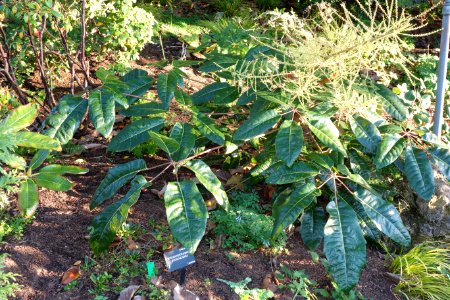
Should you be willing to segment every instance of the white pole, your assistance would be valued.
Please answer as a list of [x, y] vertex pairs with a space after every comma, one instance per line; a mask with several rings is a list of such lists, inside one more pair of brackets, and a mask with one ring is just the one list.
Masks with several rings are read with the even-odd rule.
[[449, 47], [450, 29], [449, 31], [450, 24], [449, 20], [450, 14], [450, 0], [445, 0], [443, 7], [443, 12], [442, 31], [441, 36], [440, 55], [438, 71], [438, 77], [436, 97], [436, 104], [434, 116], [434, 126], [433, 131], [439, 138], [441, 135], [443, 119], [443, 112], [445, 100], [444, 98], [445, 86], [447, 73], [448, 59]]

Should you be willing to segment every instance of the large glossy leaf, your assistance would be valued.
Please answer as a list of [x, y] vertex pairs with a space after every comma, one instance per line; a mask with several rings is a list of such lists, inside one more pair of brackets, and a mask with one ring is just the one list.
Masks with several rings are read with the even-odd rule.
[[44, 167], [39, 170], [39, 173], [54, 174], [54, 175], [73, 174], [86, 174], [89, 170], [85, 168], [83, 168], [76, 166], [66, 166], [54, 164], [50, 165], [48, 165]]
[[369, 152], [374, 153], [376, 150], [378, 145], [381, 140], [381, 135], [378, 129], [374, 124], [358, 115], [355, 115], [349, 119], [351, 128], [357, 139]]
[[192, 128], [189, 124], [185, 123], [176, 123], [172, 128], [171, 132], [170, 137], [179, 143], [179, 149], [172, 154], [172, 160], [178, 161], [184, 159], [188, 157], [192, 151], [195, 145], [196, 136], [195, 136]]
[[379, 230], [396, 242], [401, 245], [407, 247], [411, 244], [411, 239], [410, 234], [403, 224], [402, 220], [399, 213], [395, 207], [390, 203], [364, 189], [360, 188], [354, 193], [354, 198], [362, 204], [367, 214], [377, 228]]
[[170, 105], [171, 100], [173, 99], [175, 90], [177, 87], [178, 78], [174, 74], [176, 73], [170, 72], [167, 74], [162, 73], [158, 76], [157, 85], [157, 90], [158, 96], [161, 100], [163, 109], [168, 109]]
[[272, 238], [276, 238], [283, 230], [296, 221], [302, 212], [316, 200], [316, 197], [320, 195], [320, 190], [315, 187], [314, 183], [309, 182], [298, 186], [291, 192], [287, 196], [285, 193], [281, 193], [276, 199], [273, 205], [272, 214], [275, 220], [272, 232]]
[[103, 180], [97, 188], [95, 192], [92, 200], [90, 205], [90, 209], [93, 209], [102, 203], [106, 200], [114, 196], [119, 189], [135, 177], [137, 173], [147, 168], [145, 161], [140, 159], [123, 164], [117, 165], [109, 170]]
[[436, 147], [434, 147], [429, 149], [430, 154], [432, 155], [442, 173], [446, 176], [447, 180], [449, 180], [450, 182], [450, 150]]
[[237, 105], [242, 106], [242, 105], [246, 105], [256, 100], [256, 92], [252, 89], [254, 88], [251, 88], [241, 94], [238, 100]]
[[[352, 194], [347, 193], [347, 191], [340, 191], [338, 194], [339, 201], [345, 201], [348, 205], [352, 207], [358, 218], [363, 233], [366, 238], [379, 243], [381, 236], [382, 232], [378, 229], [372, 220], [368, 215], [363, 205], [358, 201], [355, 198]], [[330, 195], [331, 197], [331, 192]]]
[[215, 82], [205, 87], [192, 95], [193, 104], [198, 105], [203, 104], [213, 100], [219, 104], [224, 104], [229, 103], [237, 99], [239, 95], [238, 89], [225, 82]]
[[275, 142], [275, 147], [277, 156], [286, 163], [286, 165], [290, 167], [295, 161], [298, 157], [301, 152], [303, 144], [303, 135], [302, 128], [294, 121], [289, 120], [285, 120], [280, 127], [277, 134]]
[[134, 69], [125, 75], [121, 78], [123, 82], [128, 86], [121, 90], [123, 94], [128, 95], [134, 95], [132, 96], [127, 96], [127, 99], [130, 105], [135, 102], [149, 90], [154, 80], [148, 75], [147, 71], [142, 70], [138, 69]]
[[188, 106], [192, 105], [193, 102], [191, 96], [180, 89], [176, 89], [175, 92], [175, 98], [178, 103], [182, 105], [188, 105]]
[[10, 112], [6, 118], [0, 122], [0, 133], [4, 134], [16, 132], [29, 126], [33, 123], [38, 113], [37, 106], [32, 104], [23, 105], [18, 107]]
[[32, 179], [27, 178], [21, 185], [20, 190], [18, 196], [18, 206], [21, 213], [26, 217], [31, 217], [37, 209], [38, 205], [38, 190], [37, 186]]
[[366, 263], [366, 243], [363, 234], [359, 225], [357, 216], [351, 207], [343, 201], [339, 201], [337, 206], [334, 200], [327, 205], [327, 211], [330, 215], [324, 229], [324, 252], [327, 258], [332, 276], [340, 288], [347, 291], [352, 289], [358, 283], [361, 272]]
[[347, 154], [345, 149], [341, 143], [339, 139], [339, 131], [330, 119], [318, 119], [320, 120], [315, 120], [308, 123], [307, 122], [308, 126], [315, 136], [326, 146], [332, 149], [341, 153], [347, 158]]
[[89, 116], [93, 124], [99, 133], [108, 138], [112, 131], [115, 120], [115, 105], [114, 94], [107, 89], [98, 89], [93, 91], [89, 95], [88, 103], [89, 109]]
[[381, 84], [377, 84], [377, 92], [381, 97], [383, 104], [384, 109], [394, 118], [401, 121], [405, 120], [407, 115], [407, 109], [402, 102], [398, 96], [385, 86]]
[[431, 199], [434, 193], [435, 188], [434, 183], [434, 177], [432, 168], [431, 163], [426, 154], [426, 153], [421, 150], [412, 147], [408, 145], [405, 152], [405, 174], [413, 190], [422, 198], [427, 201]]
[[150, 140], [150, 132], [159, 130], [164, 126], [165, 119], [160, 117], [154, 117], [156, 118], [145, 119], [141, 119], [134, 122], [128, 125], [113, 138], [108, 146], [107, 150], [113, 152], [118, 152], [130, 150], [138, 145], [146, 142]]
[[229, 203], [227, 195], [223, 188], [221, 183], [219, 180], [207, 164], [200, 160], [191, 160], [186, 162], [185, 166], [189, 169], [194, 172], [197, 178], [200, 182], [214, 197], [219, 205], [223, 206], [225, 210], [229, 211]]
[[397, 134], [394, 135], [390, 134], [386, 134], [382, 139], [379, 145], [374, 158], [374, 163], [378, 169], [382, 168], [394, 162], [402, 153], [406, 143], [406, 140]]
[[250, 139], [260, 135], [264, 133], [275, 125], [279, 121], [280, 117], [279, 112], [275, 109], [264, 111], [264, 112], [251, 115], [235, 132], [233, 138], [235, 140], [242, 140], [242, 141]]
[[67, 191], [71, 189], [74, 185], [74, 184], [67, 179], [59, 175], [43, 173], [37, 173], [33, 178], [35, 182], [39, 187], [43, 187], [49, 189], [49, 190], [60, 191]]
[[158, 146], [161, 149], [165, 152], [172, 158], [172, 154], [179, 150], [180, 146], [180, 145], [175, 139], [153, 132], [149, 132], [150, 136], [153, 142], [155, 142]]
[[219, 128], [211, 119], [206, 116], [205, 116], [200, 113], [198, 113], [194, 118], [193, 122], [194, 124], [203, 136], [204, 136], [211, 141], [219, 145], [224, 145], [225, 141], [225, 137], [224, 134]]
[[333, 167], [334, 163], [333, 159], [326, 153], [322, 153], [312, 152], [307, 155], [307, 158], [310, 163], [315, 166], [321, 169], [325, 170], [329, 170]]
[[320, 244], [323, 238], [324, 234], [325, 218], [325, 214], [323, 208], [318, 206], [311, 209], [307, 209], [303, 214], [301, 220], [301, 226], [300, 231], [302, 239], [305, 244], [311, 251], [315, 251]]
[[55, 138], [63, 145], [70, 141], [73, 137], [74, 133], [78, 129], [86, 111], [88, 106], [88, 102], [79, 96], [67, 95], [60, 99], [58, 105], [45, 121], [50, 127], [45, 133], [45, 135]]
[[142, 188], [148, 183], [142, 175], [138, 175], [132, 181], [130, 189], [124, 197], [106, 208], [94, 218], [92, 225], [93, 229], [89, 241], [91, 248], [96, 256], [102, 252], [107, 250], [109, 245], [113, 242], [117, 232], [122, 228], [122, 224], [126, 221], [129, 210], [137, 201], [140, 195]]
[[10, 138], [15, 141], [14, 142], [17, 146], [47, 150], [56, 150], [61, 151], [61, 147], [59, 142], [51, 137], [40, 134], [35, 132], [22, 131], [20, 132], [10, 134]]
[[297, 162], [292, 165], [292, 167], [288, 167], [284, 165], [271, 172], [270, 175], [266, 181], [270, 184], [285, 184], [297, 182], [318, 174], [318, 170], [303, 162]]
[[207, 216], [207, 209], [203, 199], [199, 191], [194, 182], [190, 181], [184, 181], [180, 182], [170, 182], [167, 186], [164, 196], [167, 218], [173, 235], [189, 252], [193, 254], [197, 248], [206, 230]]
[[219, 53], [221, 54], [216, 54], [211, 57], [207, 58], [209, 59], [199, 67], [198, 70], [202, 72], [216, 72], [220, 70], [225, 69], [232, 66], [236, 64], [239, 58], [240, 57], [228, 54]]
[[153, 115], [165, 113], [167, 112], [164, 108], [163, 110], [161, 103], [151, 102], [147, 102], [149, 103], [146, 103], [134, 105], [130, 107], [126, 110], [121, 111], [120, 113], [125, 116], [136, 117], [148, 116]]

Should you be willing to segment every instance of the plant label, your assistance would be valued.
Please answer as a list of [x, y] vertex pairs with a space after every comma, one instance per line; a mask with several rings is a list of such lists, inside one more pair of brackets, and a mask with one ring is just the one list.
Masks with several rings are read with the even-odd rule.
[[171, 272], [185, 268], [189, 265], [195, 263], [195, 257], [188, 252], [185, 248], [181, 248], [166, 252], [164, 254], [165, 261], [170, 273]]

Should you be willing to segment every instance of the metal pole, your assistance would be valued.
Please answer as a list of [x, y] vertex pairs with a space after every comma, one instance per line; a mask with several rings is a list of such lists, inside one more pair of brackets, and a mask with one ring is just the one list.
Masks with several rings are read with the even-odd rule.
[[449, 31], [450, 24], [449, 20], [450, 16], [450, 0], [445, 0], [443, 7], [443, 12], [442, 31], [441, 35], [440, 56], [438, 71], [438, 77], [436, 97], [436, 104], [434, 116], [434, 125], [433, 132], [440, 138], [441, 134], [443, 118], [443, 112], [445, 100], [444, 97], [445, 86], [447, 73], [448, 59], [449, 46], [450, 30]]

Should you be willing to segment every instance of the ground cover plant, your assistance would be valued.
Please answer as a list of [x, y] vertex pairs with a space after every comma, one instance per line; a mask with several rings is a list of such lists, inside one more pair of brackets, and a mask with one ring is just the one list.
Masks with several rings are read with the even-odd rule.
[[[299, 270], [281, 269], [289, 279], [285, 287], [304, 297], [315, 299], [314, 293], [345, 299], [355, 299], [360, 296], [354, 289], [367, 262], [366, 241], [378, 243], [389, 238], [401, 250], [411, 246], [411, 237], [396, 207], [392, 185], [404, 179], [422, 201], [430, 201], [434, 193], [434, 167], [450, 179], [450, 153], [448, 124], [441, 139], [431, 133], [431, 103], [435, 81], [430, 75], [434, 66], [432, 58], [418, 58], [418, 69], [411, 71], [413, 61], [404, 52], [412, 47], [401, 38], [423, 27], [414, 24], [417, 20], [399, 9], [397, 0], [384, 2], [355, 2], [358, 14], [344, 6], [338, 10], [328, 5], [320, 5], [316, 15], [309, 19], [300, 19], [296, 13], [276, 10], [263, 13], [252, 22], [228, 19], [195, 23], [209, 25], [190, 43], [195, 59], [167, 60], [155, 63], [160, 69], [154, 78], [141, 69], [99, 68], [95, 75], [98, 85], [81, 84], [80, 92], [63, 96], [38, 126], [37, 133], [26, 130], [37, 117], [37, 105], [20, 106], [8, 114], [0, 124], [0, 136], [5, 142], [0, 150], [0, 158], [6, 167], [1, 178], [6, 197], [19, 192], [18, 206], [25, 217], [31, 217], [37, 208], [37, 186], [67, 192], [73, 184], [60, 175], [87, 173], [85, 168], [44, 163], [58, 150], [71, 147], [73, 138], [87, 128], [94, 128], [107, 145], [106, 152], [124, 159], [109, 169], [92, 196], [89, 209], [95, 214], [89, 230], [89, 244], [94, 254], [93, 260], [102, 261], [106, 252], [114, 252], [106, 269], [100, 264], [88, 274], [92, 285], [89, 293], [98, 299], [119, 293], [129, 281], [138, 280], [154, 250], [150, 246], [145, 252], [126, 248], [137, 235], [128, 232], [124, 225], [141, 195], [150, 191], [150, 187], [164, 177], [168, 181], [161, 190], [151, 190], [162, 198], [171, 235], [164, 229], [150, 234], [164, 240], [161, 252], [172, 247], [174, 240], [194, 254], [207, 232], [208, 222], [214, 222], [213, 237], [224, 236], [221, 246], [242, 252], [269, 247], [269, 256], [286, 246], [286, 229], [299, 225], [299, 233], [305, 245], [313, 252], [323, 245], [323, 263], [330, 274], [335, 288], [333, 292], [314, 290], [316, 283]], [[267, 290], [247, 288], [250, 278], [240, 282], [224, 281], [244, 299], [251, 297], [269, 298], [273, 295]], [[110, 30], [117, 17], [99, 15], [91, 19], [97, 30]], [[197, 92], [189, 93], [192, 70], [208, 80]], [[123, 47], [127, 39], [112, 38], [106, 33], [100, 36], [107, 47]], [[36, 148], [30, 163], [18, 155], [24, 147]], [[136, 55], [144, 42], [136, 39], [130, 47]], [[144, 293], [158, 298], [161, 291], [144, 289]], [[246, 188], [259, 190], [258, 194], [233, 191]], [[158, 157], [159, 164], [150, 164], [149, 157]], [[116, 254], [113, 249], [119, 238], [121, 244]], [[45, 4], [55, 16], [55, 6]], [[77, 283], [72, 281], [67, 289], [76, 288]], [[131, 1], [123, 5], [131, 10]], [[268, 1], [259, 5], [276, 5]]]

